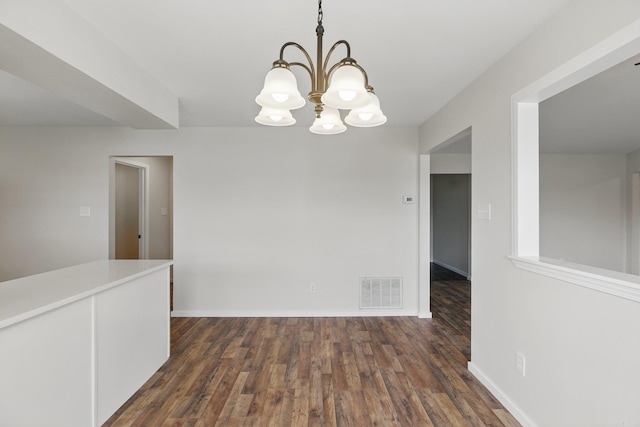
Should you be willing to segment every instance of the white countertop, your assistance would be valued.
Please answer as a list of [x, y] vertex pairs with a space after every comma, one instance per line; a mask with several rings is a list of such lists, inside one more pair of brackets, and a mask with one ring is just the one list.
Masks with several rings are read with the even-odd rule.
[[172, 260], [101, 260], [17, 279], [0, 282], [0, 329], [111, 288], [140, 277], [173, 265]]

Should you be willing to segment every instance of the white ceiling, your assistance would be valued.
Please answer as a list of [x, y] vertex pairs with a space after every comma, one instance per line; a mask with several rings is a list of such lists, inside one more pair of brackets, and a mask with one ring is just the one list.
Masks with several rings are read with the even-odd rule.
[[[259, 126], [253, 121], [259, 109], [254, 100], [273, 61], [277, 59], [281, 45], [289, 40], [301, 43], [315, 58], [315, 29], [317, 17], [317, 2], [312, 0], [231, 1], [201, 0], [59, 0], [74, 10], [95, 29], [113, 42], [129, 57], [178, 97], [180, 126]], [[567, 0], [342, 0], [324, 0], [325, 53], [332, 44], [341, 39], [349, 40], [353, 56], [367, 71], [391, 126], [418, 126], [565, 4]], [[0, 72], [0, 126], [70, 125], [75, 126], [115, 126], [116, 122], [5, 72]], [[309, 126], [312, 121], [312, 109], [308, 106], [293, 112], [300, 126]], [[308, 75], [300, 68], [295, 71], [301, 93], [310, 91]], [[290, 61], [303, 60], [294, 50], [287, 50], [284, 58]], [[336, 61], [345, 55], [341, 47], [335, 54]]]

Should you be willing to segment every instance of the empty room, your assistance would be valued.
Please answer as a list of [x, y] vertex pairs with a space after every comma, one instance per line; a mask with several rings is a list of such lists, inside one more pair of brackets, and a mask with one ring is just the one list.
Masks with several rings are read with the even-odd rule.
[[396, 2], [373, 0], [276, 0], [265, 2], [77, 0], [0, 0], [0, 427], [159, 426], [463, 426], [615, 427], [640, 425], [640, 127], [640, 2], [633, 0], [407, 0]]

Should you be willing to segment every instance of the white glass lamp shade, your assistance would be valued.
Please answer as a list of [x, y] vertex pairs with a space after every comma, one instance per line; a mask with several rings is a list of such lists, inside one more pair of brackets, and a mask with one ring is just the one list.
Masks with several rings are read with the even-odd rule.
[[264, 86], [261, 92], [256, 98], [256, 102], [259, 106], [287, 110], [300, 108], [305, 104], [305, 100], [301, 95], [297, 87], [297, 82], [294, 74], [289, 69], [281, 67], [277, 67], [270, 70], [266, 76]]
[[338, 109], [351, 109], [361, 107], [369, 103], [370, 99], [369, 94], [365, 88], [364, 76], [361, 70], [352, 65], [342, 65], [333, 72], [330, 78], [329, 86], [321, 99], [324, 104], [330, 107]]
[[341, 133], [346, 130], [346, 126], [342, 122], [338, 110], [330, 107], [324, 106], [320, 118], [316, 118], [313, 124], [309, 129], [312, 133], [325, 135], [329, 135]]
[[378, 97], [374, 93], [370, 92], [369, 94], [370, 98], [370, 102], [366, 106], [352, 109], [345, 118], [345, 122], [351, 126], [360, 127], [372, 127], [384, 124], [388, 120], [381, 111]]
[[290, 111], [285, 109], [278, 109], [266, 107], [263, 107], [258, 115], [255, 119], [256, 122], [264, 125], [273, 126], [287, 126], [292, 125], [296, 123], [296, 121], [293, 117]]

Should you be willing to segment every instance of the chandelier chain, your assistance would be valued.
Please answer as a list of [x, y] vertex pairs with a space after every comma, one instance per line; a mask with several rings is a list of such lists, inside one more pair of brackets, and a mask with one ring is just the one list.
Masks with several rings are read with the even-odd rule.
[[318, 24], [321, 25], [322, 25], [323, 15], [322, 4], [322, 0], [319, 0], [318, 3]]

